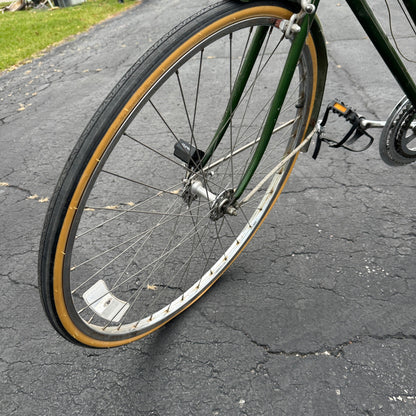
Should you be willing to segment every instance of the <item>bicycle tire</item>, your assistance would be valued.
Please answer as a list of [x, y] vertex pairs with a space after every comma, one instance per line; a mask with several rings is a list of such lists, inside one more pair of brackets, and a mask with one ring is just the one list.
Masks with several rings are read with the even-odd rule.
[[[39, 285], [42, 303], [50, 322], [60, 335], [77, 344], [100, 348], [119, 346], [148, 335], [172, 319], [200, 298], [227, 269], [247, 245], [282, 192], [296, 159], [296, 155], [259, 187], [255, 196], [231, 213], [218, 210], [218, 202], [230, 197], [250, 158], [269, 102], [280, 77], [279, 71], [290, 43], [275, 26], [278, 19], [288, 19], [297, 8], [296, 4], [271, 0], [263, 0], [251, 3], [226, 1], [210, 6], [180, 24], [158, 42], [128, 71], [99, 108], [79, 139], [66, 164], [51, 199], [42, 234], [39, 257]], [[261, 162], [241, 199], [244, 200], [271, 168], [303, 140], [311, 120], [319, 82], [317, 42], [312, 33], [308, 35], [277, 129]], [[252, 38], [253, 27], [268, 26], [268, 33], [251, 78], [222, 140], [204, 169], [191, 168], [190, 161], [175, 155], [174, 144], [185, 137], [196, 154], [203, 153], [209, 144], [227, 105], [235, 76]], [[197, 182], [200, 190], [189, 188]], [[177, 114], [179, 106], [184, 110], [182, 115]]]

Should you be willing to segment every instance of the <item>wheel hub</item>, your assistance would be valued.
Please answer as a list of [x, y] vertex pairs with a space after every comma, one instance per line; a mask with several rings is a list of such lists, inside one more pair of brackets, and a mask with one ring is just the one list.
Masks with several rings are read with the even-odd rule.
[[234, 192], [233, 190], [226, 190], [219, 194], [214, 203], [211, 209], [210, 216], [211, 220], [215, 221], [221, 218], [226, 214], [236, 216], [237, 212], [236, 208], [231, 205], [232, 199]]
[[203, 184], [200, 180], [196, 179], [183, 181], [186, 182], [182, 197], [189, 207], [199, 196], [209, 201], [210, 214], [209, 218], [215, 222], [226, 214], [234, 216], [237, 215], [237, 209], [231, 205], [233, 198], [234, 190], [230, 189], [224, 191], [217, 195], [213, 193], [207, 188]]

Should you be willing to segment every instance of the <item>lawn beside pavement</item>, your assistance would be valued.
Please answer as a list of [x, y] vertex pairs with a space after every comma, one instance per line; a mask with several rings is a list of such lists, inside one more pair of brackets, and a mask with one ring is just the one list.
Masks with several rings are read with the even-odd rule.
[[[120, 3], [116, 0], [89, 0], [79, 5], [64, 8], [30, 9], [0, 14], [0, 71], [10, 70], [32, 58], [41, 55], [46, 49], [88, 29], [98, 23], [120, 13], [124, 10], [138, 4], [141, 0], [124, 0], [124, 3]], [[7, 6], [10, 2], [0, 4], [0, 8]]]

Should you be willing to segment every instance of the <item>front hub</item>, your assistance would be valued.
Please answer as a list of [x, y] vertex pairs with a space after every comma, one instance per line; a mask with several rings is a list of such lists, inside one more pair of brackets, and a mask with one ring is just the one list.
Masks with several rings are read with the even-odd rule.
[[210, 212], [209, 216], [211, 220], [216, 221], [226, 214], [236, 216], [238, 211], [231, 204], [234, 191], [230, 189], [224, 191], [217, 195], [213, 193], [206, 187], [203, 184], [199, 179], [194, 179], [190, 181], [187, 179], [184, 191], [182, 195], [183, 198], [189, 206], [198, 198], [202, 198], [208, 201]]

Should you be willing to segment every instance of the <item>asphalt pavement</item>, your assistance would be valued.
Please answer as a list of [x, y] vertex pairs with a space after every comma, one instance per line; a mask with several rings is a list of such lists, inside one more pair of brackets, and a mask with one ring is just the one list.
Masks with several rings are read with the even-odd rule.
[[[415, 187], [416, 165], [394, 169], [381, 162], [376, 145], [359, 155], [324, 147], [317, 162], [308, 154], [300, 156], [286, 191], [245, 253], [199, 302], [165, 327], [141, 341], [117, 349], [101, 350], [78, 348], [58, 336], [50, 326], [41, 307], [37, 286], [37, 255], [44, 214], [61, 169], [84, 126], [116, 82], [150, 45], [177, 23], [210, 2], [203, 0], [147, 0], [125, 13], [98, 26], [17, 69], [0, 75], [0, 343], [0, 415], [151, 415], [155, 416], [312, 415], [416, 415], [416, 238]], [[327, 40], [330, 63], [325, 102], [339, 96], [358, 110], [372, 119], [385, 119], [402, 94], [344, 3], [322, 2], [320, 14]], [[396, 25], [400, 50], [415, 57], [415, 37], [405, 26]], [[330, 126], [335, 137], [345, 133], [348, 126], [338, 122]], [[385, 19], [384, 1], [374, 0], [374, 4]]]

